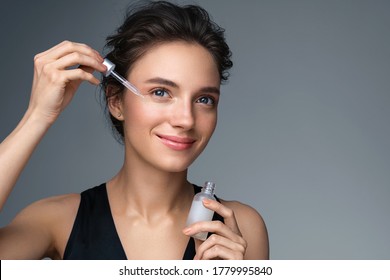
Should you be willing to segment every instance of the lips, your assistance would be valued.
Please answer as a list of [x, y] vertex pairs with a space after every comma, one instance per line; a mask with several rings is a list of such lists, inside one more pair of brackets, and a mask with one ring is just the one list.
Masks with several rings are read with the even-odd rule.
[[196, 141], [195, 139], [187, 137], [181, 137], [169, 135], [163, 135], [159, 134], [157, 135], [160, 140], [161, 140], [163, 144], [174, 150], [181, 151], [181, 150], [185, 150], [191, 148]]

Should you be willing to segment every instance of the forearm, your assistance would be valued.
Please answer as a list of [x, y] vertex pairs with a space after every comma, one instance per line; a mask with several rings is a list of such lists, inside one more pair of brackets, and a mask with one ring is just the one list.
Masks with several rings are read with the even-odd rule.
[[35, 149], [50, 126], [50, 124], [46, 123], [30, 112], [28, 110], [18, 125], [14, 130], [0, 145], [0, 209], [2, 209], [9, 195], [17, 181], [20, 175]]

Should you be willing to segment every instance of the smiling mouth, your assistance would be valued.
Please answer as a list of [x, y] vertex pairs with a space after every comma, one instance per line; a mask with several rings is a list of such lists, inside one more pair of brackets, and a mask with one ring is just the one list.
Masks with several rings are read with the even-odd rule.
[[186, 150], [192, 147], [196, 140], [186, 137], [182, 137], [163, 135], [157, 135], [163, 144], [172, 149], [177, 151]]

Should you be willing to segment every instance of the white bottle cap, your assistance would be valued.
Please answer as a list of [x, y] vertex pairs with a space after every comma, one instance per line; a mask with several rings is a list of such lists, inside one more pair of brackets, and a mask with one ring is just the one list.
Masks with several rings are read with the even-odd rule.
[[107, 68], [107, 70], [104, 74], [105, 77], [108, 77], [115, 68], [115, 64], [111, 62], [111, 61], [106, 58], [105, 58], [103, 62], [103, 66], [104, 64]]

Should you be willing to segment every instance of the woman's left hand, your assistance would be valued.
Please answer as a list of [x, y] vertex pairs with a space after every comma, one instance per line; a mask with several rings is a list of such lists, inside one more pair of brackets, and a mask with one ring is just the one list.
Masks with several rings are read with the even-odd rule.
[[243, 259], [247, 248], [247, 243], [242, 236], [237, 223], [233, 210], [214, 200], [204, 199], [203, 203], [205, 207], [214, 211], [224, 218], [224, 224], [220, 221], [213, 221], [197, 222], [187, 227], [182, 231], [187, 235], [193, 235], [200, 232], [209, 232], [213, 233], [204, 241], [202, 241], [195, 239], [196, 254], [193, 260], [206, 260], [215, 259], [236, 260]]

